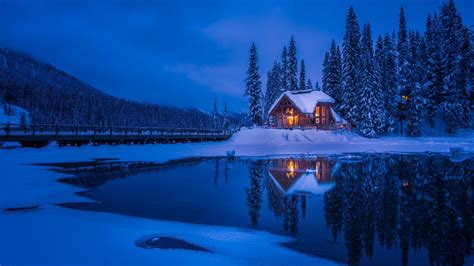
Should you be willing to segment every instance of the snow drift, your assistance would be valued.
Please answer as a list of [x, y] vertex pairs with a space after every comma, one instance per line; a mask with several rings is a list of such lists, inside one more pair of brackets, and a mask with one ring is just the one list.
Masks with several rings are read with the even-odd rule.
[[330, 142], [338, 142], [358, 140], [363, 140], [364, 138], [352, 132], [344, 130], [333, 131], [327, 130], [318, 130], [314, 129], [302, 130], [275, 129], [257, 128], [247, 129], [249, 128], [244, 128], [233, 135], [229, 142], [230, 144], [245, 145], [283, 145], [295, 142], [299, 143]]

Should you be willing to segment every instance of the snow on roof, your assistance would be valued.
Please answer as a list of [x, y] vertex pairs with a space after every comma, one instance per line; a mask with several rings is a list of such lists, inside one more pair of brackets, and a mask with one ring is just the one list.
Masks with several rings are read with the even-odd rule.
[[336, 123], [348, 124], [346, 123], [348, 122], [344, 119], [338, 114], [336, 114], [338, 113], [334, 111], [332, 107], [331, 109], [330, 107], [332, 115]]
[[315, 195], [320, 195], [331, 189], [335, 184], [335, 182], [318, 182], [313, 172], [306, 173], [301, 176], [286, 190], [282, 186], [274, 176], [269, 172], [270, 177], [280, 191], [285, 194], [303, 193], [307, 193]]
[[315, 195], [320, 195], [331, 189], [335, 185], [334, 182], [326, 183], [322, 183], [317, 181], [315, 177], [314, 173], [309, 173], [302, 176], [289, 188], [287, 192], [288, 194], [299, 193], [307, 193]]
[[275, 108], [280, 100], [286, 95], [294, 105], [302, 112], [307, 114], [311, 114], [314, 112], [315, 108], [318, 103], [335, 103], [334, 99], [325, 93], [321, 91], [317, 91], [313, 90], [314, 91], [287, 91], [281, 94], [279, 98], [274, 102], [269, 111], [270, 112]]

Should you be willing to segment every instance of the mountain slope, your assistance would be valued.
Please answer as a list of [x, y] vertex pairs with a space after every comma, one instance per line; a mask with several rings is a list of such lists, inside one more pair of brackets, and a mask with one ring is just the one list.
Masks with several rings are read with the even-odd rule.
[[24, 54], [6, 49], [0, 49], [0, 96], [3, 96], [5, 102], [19, 106], [29, 111], [32, 123], [51, 123], [93, 125], [176, 127], [207, 127], [211, 125], [211, 116], [196, 109], [188, 109], [135, 102], [111, 96], [50, 65], [43, 63]]

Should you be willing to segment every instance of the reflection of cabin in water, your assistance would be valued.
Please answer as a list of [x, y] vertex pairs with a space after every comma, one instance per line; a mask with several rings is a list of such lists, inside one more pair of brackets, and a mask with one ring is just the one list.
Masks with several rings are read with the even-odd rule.
[[338, 115], [333, 109], [334, 99], [328, 95], [321, 91], [286, 91], [277, 99], [271, 107], [268, 114], [273, 118], [275, 127], [280, 128], [306, 127], [322, 129], [344, 128], [348, 123]]
[[276, 159], [272, 161], [272, 165], [269, 169], [269, 174], [274, 183], [284, 194], [304, 193], [311, 194], [322, 194], [334, 186], [334, 181], [332, 177], [333, 171], [336, 161], [328, 158], [317, 158], [312, 160], [306, 159], [302, 160], [290, 159]]

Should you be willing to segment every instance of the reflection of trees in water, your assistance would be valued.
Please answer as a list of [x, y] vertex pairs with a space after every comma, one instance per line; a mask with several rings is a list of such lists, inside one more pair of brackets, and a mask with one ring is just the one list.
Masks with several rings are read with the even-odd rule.
[[474, 207], [472, 162], [466, 161], [456, 164], [449, 162], [446, 157], [421, 155], [366, 155], [360, 163], [343, 163], [336, 177], [336, 186], [324, 195], [324, 207], [326, 221], [335, 238], [342, 232], [346, 243], [349, 263], [355, 265], [359, 263], [363, 247], [368, 258], [372, 257], [375, 233], [380, 245], [387, 248], [398, 247], [401, 253], [402, 265], [408, 265], [408, 251], [427, 247], [430, 264], [455, 265], [462, 265], [466, 256], [470, 255], [472, 243]]
[[245, 188], [247, 196], [247, 205], [249, 208], [249, 212], [250, 220], [252, 225], [258, 225], [259, 213], [261, 208], [263, 188], [263, 171], [261, 162], [252, 162], [249, 167], [249, 176], [250, 182], [249, 187]]

